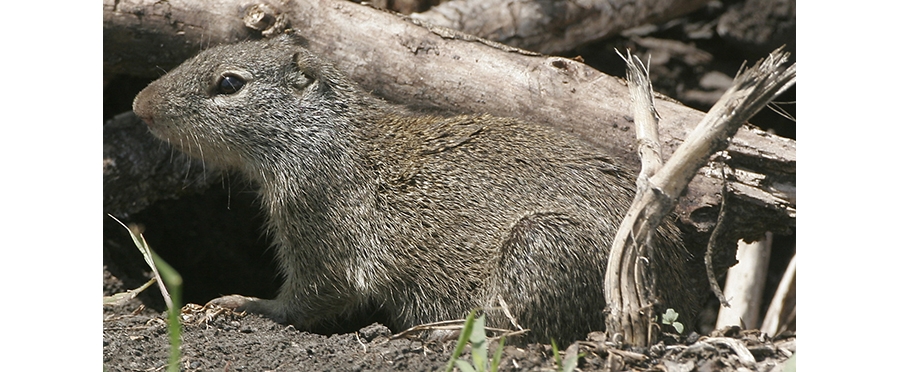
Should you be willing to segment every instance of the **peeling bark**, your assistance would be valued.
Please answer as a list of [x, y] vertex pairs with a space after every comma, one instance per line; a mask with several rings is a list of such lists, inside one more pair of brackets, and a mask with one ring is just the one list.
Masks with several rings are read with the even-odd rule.
[[[286, 25], [300, 31], [308, 40], [308, 49], [332, 61], [366, 89], [389, 100], [409, 105], [459, 112], [482, 112], [545, 124], [576, 134], [602, 151], [637, 168], [630, 99], [624, 82], [573, 60], [527, 52], [445, 28], [421, 25], [420, 21], [342, 0], [302, 1], [285, 0], [264, 2], [274, 18], [282, 17]], [[157, 77], [205, 47], [260, 37], [265, 32], [245, 27], [246, 10], [263, 2], [243, 0], [220, 0], [207, 2], [126, 0], [122, 1], [104, 0], [104, 76], [119, 74]], [[794, 230], [796, 142], [745, 126], [736, 134], [728, 148], [734, 177], [728, 208], [736, 218], [729, 238], [754, 240], [767, 231], [786, 233]], [[721, 182], [719, 174], [701, 169], [676, 209], [682, 222], [697, 231], [708, 231], [714, 222], [720, 199]], [[662, 155], [667, 158], [701, 119], [703, 113], [657, 95]]]
[[443, 3], [413, 17], [433, 24], [450, 28], [519, 48], [550, 54], [571, 50], [580, 45], [615, 35], [627, 29], [647, 24], [662, 22], [680, 17], [701, 7], [710, 0], [668, 0], [658, 1], [636, 0], [593, 0], [571, 1], [536, 0], [455, 0]]

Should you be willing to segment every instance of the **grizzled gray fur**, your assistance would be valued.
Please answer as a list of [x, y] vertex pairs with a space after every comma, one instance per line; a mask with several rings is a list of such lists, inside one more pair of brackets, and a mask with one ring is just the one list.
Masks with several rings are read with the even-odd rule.
[[[395, 331], [426, 322], [463, 318], [473, 308], [485, 307], [489, 325], [512, 328], [511, 322], [498, 308], [502, 298], [520, 325], [531, 330], [529, 339], [570, 341], [604, 327], [603, 275], [612, 238], [633, 197], [634, 175], [581, 141], [565, 133], [513, 119], [481, 115], [443, 116], [417, 113], [388, 104], [362, 91], [330, 64], [301, 47], [294, 36], [213, 48], [204, 51], [146, 87], [135, 100], [134, 109], [156, 136], [211, 165], [237, 171], [257, 183], [284, 282], [276, 299], [268, 300], [230, 295], [215, 301], [308, 329], [330, 324], [363, 311], [382, 310]], [[690, 289], [683, 268], [693, 258], [682, 246], [679, 232], [670, 221], [663, 225], [656, 241], [660, 257], [651, 257], [662, 293], [659, 303], [688, 316], [698, 308], [700, 293]]]

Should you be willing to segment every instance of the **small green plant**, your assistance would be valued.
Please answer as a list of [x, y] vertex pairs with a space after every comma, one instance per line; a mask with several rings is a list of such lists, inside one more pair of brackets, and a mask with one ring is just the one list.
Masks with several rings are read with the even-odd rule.
[[662, 324], [671, 325], [675, 328], [678, 333], [680, 334], [684, 331], [684, 327], [682, 323], [676, 321], [679, 315], [679, 314], [669, 307], [662, 316], [662, 321], [661, 319]]
[[794, 353], [784, 364], [783, 371], [786, 372], [796, 372], [796, 353]]
[[[142, 235], [136, 227], [129, 227], [114, 217], [109, 215], [127, 229], [136, 246], [143, 255], [145, 260], [154, 274], [154, 279], [158, 284], [168, 308], [168, 330], [170, 342], [170, 351], [167, 371], [172, 372], [180, 371], [179, 363], [180, 359], [181, 331], [180, 315], [181, 311], [181, 298], [182, 278], [179, 273], [155, 253], [151, 249]], [[148, 282], [141, 290], [152, 283]], [[170, 293], [167, 289], [172, 289]], [[105, 304], [108, 299], [104, 299]]]
[[564, 360], [561, 356], [555, 340], [551, 339], [551, 345], [553, 354], [557, 367], [557, 371], [562, 372], [570, 372], [574, 371], [578, 364], [578, 359], [584, 356], [584, 354], [580, 353], [576, 355], [572, 356], [567, 355], [567, 356]]
[[[450, 372], [455, 365], [461, 372], [495, 372], [498, 370], [503, 347], [505, 342], [505, 337], [501, 337], [497, 348], [492, 358], [488, 361], [488, 347], [489, 341], [486, 336], [484, 315], [475, 318], [476, 311], [472, 310], [468, 315], [465, 322], [455, 349], [446, 368], [446, 372]], [[465, 348], [467, 342], [471, 344], [472, 363], [458, 359]]]

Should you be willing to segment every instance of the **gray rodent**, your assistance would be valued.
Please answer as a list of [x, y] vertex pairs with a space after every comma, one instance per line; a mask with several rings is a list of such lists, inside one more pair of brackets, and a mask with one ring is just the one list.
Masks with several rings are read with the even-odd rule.
[[[373, 308], [387, 313], [394, 331], [428, 322], [462, 318], [473, 308], [484, 308], [490, 326], [514, 327], [498, 306], [501, 298], [520, 325], [531, 330], [527, 340], [571, 341], [604, 327], [603, 284], [609, 246], [634, 194], [634, 174], [577, 138], [543, 126], [487, 115], [444, 116], [419, 113], [384, 102], [362, 91], [332, 65], [304, 50], [297, 37], [286, 36], [212, 48], [183, 63], [145, 88], [134, 100], [134, 111], [158, 137], [207, 163], [238, 171], [257, 184], [284, 282], [275, 300], [229, 295], [217, 301], [309, 330]], [[685, 314], [679, 320], [689, 325], [703, 295], [685, 275], [685, 266], [697, 259], [684, 248], [678, 229], [667, 219], [656, 238], [658, 256], [651, 257], [661, 291], [660, 304]]]

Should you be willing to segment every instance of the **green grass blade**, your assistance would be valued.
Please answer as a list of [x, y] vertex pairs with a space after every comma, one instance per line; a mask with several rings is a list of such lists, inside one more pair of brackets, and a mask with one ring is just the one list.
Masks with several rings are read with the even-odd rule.
[[558, 369], [559, 370], [561, 370], [563, 365], [562, 361], [557, 344], [556, 344], [554, 339], [551, 339], [551, 344], [553, 356]]
[[173, 308], [171, 297], [164, 282], [160, 276], [160, 274], [154, 261], [154, 257], [147, 242], [136, 228], [131, 228], [110, 214], [109, 216], [121, 225], [126, 228], [134, 243], [143, 256], [145, 261], [148, 265], [156, 278], [164, 300], [168, 308]]
[[[120, 224], [129, 232], [136, 246], [143, 255], [145, 260], [152, 270], [168, 308], [168, 323], [167, 328], [169, 333], [170, 343], [169, 361], [167, 371], [172, 372], [180, 372], [181, 325], [180, 321], [181, 305], [182, 278], [178, 272], [152, 251], [143, 236], [136, 229], [130, 228], [113, 216], [108, 215]], [[167, 290], [166, 286], [172, 289], [171, 293]]]
[[459, 368], [461, 372], [477, 372], [475, 368], [471, 366], [468, 362], [460, 360], [456, 360], [455, 363], [457, 368]]
[[574, 372], [578, 364], [578, 362], [579, 358], [583, 355], [581, 355], [580, 354], [570, 358], [566, 358], [562, 366], [562, 371], [565, 372]]
[[468, 341], [471, 334], [474, 323], [475, 315], [475, 310], [472, 310], [467, 317], [457, 343], [450, 360], [447, 365], [445, 372], [451, 372], [453, 368], [455, 363], [463, 351], [465, 346]]
[[487, 370], [488, 362], [488, 346], [485, 328], [485, 316], [482, 315], [475, 319], [471, 334], [469, 341], [472, 346], [472, 360], [473, 364], [478, 371], [483, 372]]
[[151, 278], [150, 280], [138, 288], [124, 292], [117, 293], [110, 296], [103, 296], [103, 305], [121, 305], [134, 298], [139, 294], [146, 289], [151, 285], [156, 282], [156, 278]]
[[171, 289], [170, 293], [172, 302], [174, 306], [169, 308], [168, 315], [168, 327], [170, 339], [170, 351], [168, 372], [176, 372], [180, 371], [179, 365], [180, 357], [181, 335], [181, 325], [180, 321], [181, 309], [181, 302], [182, 278], [178, 272], [158, 256], [151, 250], [153, 256], [163, 280], [167, 283]]
[[499, 365], [501, 361], [502, 354], [505, 341], [505, 335], [499, 339], [497, 350], [496, 348], [493, 358], [491, 362], [490, 371], [495, 372], [499, 371]]

